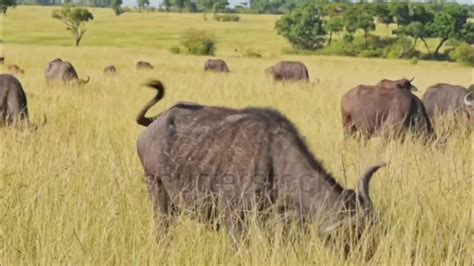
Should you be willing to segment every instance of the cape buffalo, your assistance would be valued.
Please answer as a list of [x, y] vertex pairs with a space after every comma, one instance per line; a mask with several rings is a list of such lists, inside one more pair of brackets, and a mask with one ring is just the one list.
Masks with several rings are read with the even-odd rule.
[[109, 66], [107, 66], [103, 71], [104, 75], [107, 75], [112, 76], [117, 74], [117, 70], [115, 66], [111, 65]]
[[313, 155], [296, 128], [284, 115], [272, 109], [254, 108], [236, 109], [206, 106], [181, 102], [154, 117], [145, 117], [146, 112], [164, 96], [165, 88], [161, 82], [154, 81], [147, 84], [157, 90], [157, 95], [137, 114], [137, 123], [148, 127], [138, 136], [137, 146], [138, 154], [147, 177], [148, 186], [156, 215], [163, 214], [168, 217], [181, 207], [198, 212], [205, 221], [220, 218], [219, 222], [228, 226], [233, 237], [238, 236], [246, 213], [252, 210], [273, 210], [286, 218], [300, 222], [315, 220], [319, 222], [321, 232], [326, 235], [355, 221], [370, 214], [373, 209], [372, 201], [369, 196], [369, 183], [372, 176], [384, 163], [369, 167], [359, 180], [358, 193], [351, 189], [344, 189]]
[[0, 74], [0, 125], [9, 125], [13, 124], [18, 121], [24, 121], [28, 122], [29, 116], [28, 112], [26, 95], [20, 82], [13, 76], [9, 74]]
[[89, 77], [85, 80], [79, 78], [75, 69], [71, 63], [66, 61], [62, 61], [61, 59], [57, 58], [49, 63], [45, 71], [45, 76], [48, 83], [54, 82], [58, 81], [64, 84], [77, 85], [83, 85], [89, 82]]
[[377, 82], [377, 86], [384, 87], [392, 87], [400, 89], [407, 89], [410, 91], [418, 91], [418, 89], [412, 84], [413, 78], [410, 81], [404, 78], [400, 80], [394, 80], [382, 79], [378, 84]]
[[438, 83], [428, 88], [422, 98], [429, 117], [433, 118], [436, 113], [453, 116], [459, 119], [471, 119], [474, 123], [474, 87], [469, 90], [461, 86], [453, 85], [442, 83]]
[[362, 85], [353, 88], [343, 95], [341, 102], [342, 124], [346, 135], [352, 135], [358, 132], [367, 137], [382, 133], [386, 136], [395, 137], [402, 136], [410, 129], [420, 135], [431, 137], [434, 133], [432, 126], [422, 102], [418, 97], [411, 93], [413, 86], [409, 80], [405, 79], [395, 81], [383, 80], [374, 86]]
[[140, 62], [137, 62], [136, 66], [137, 70], [150, 70], [154, 69], [154, 65], [153, 67], [149, 62], [142, 61], [138, 61]]
[[18, 66], [19, 65], [8, 65], [8, 67], [7, 68], [9, 73], [15, 75], [24, 75], [25, 71]]
[[302, 81], [309, 82], [309, 76], [308, 71], [306, 67], [303, 63], [294, 61], [282, 61], [277, 64], [271, 67], [265, 68], [265, 74], [272, 77], [273, 80], [278, 81]]
[[221, 59], [210, 59], [206, 61], [204, 65], [204, 71], [222, 72], [226, 73], [230, 72], [230, 71], [225, 61]]

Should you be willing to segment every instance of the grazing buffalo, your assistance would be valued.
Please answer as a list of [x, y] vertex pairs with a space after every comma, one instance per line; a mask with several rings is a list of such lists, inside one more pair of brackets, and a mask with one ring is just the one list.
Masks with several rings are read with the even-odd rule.
[[24, 121], [28, 122], [29, 117], [27, 105], [27, 98], [22, 86], [18, 80], [13, 76], [9, 74], [0, 74], [0, 125], [10, 125], [16, 122], [20, 121]]
[[230, 71], [225, 61], [221, 59], [210, 59], [206, 61], [204, 65], [204, 71], [221, 72], [226, 73], [230, 72]]
[[87, 80], [79, 79], [78, 75], [75, 69], [71, 63], [66, 61], [62, 61], [61, 59], [57, 58], [49, 63], [45, 71], [45, 76], [48, 83], [55, 82], [61, 82], [64, 84], [77, 85], [81, 86], [89, 82], [89, 76]]
[[104, 68], [103, 72], [105, 76], [106, 75], [113, 76], [117, 74], [117, 70], [115, 66], [111, 65]]
[[420, 135], [431, 137], [434, 133], [432, 126], [422, 102], [418, 97], [411, 93], [414, 87], [409, 80], [405, 79], [395, 81], [383, 80], [374, 86], [364, 85], [360, 85], [349, 90], [341, 99], [341, 107], [343, 128], [346, 135], [352, 135], [358, 132], [366, 137], [370, 137], [382, 133], [386, 136], [395, 137], [402, 136], [410, 129]]
[[272, 77], [273, 80], [278, 81], [302, 81], [309, 82], [309, 76], [308, 71], [306, 67], [303, 63], [294, 61], [282, 61], [277, 64], [271, 67], [265, 68], [265, 74]]
[[440, 83], [429, 87], [423, 95], [422, 99], [429, 117], [433, 119], [436, 114], [452, 116], [462, 120], [467, 118], [474, 121], [474, 88], [472, 84], [469, 90], [461, 86]]
[[1, 58], [0, 56], [0, 64], [4, 64], [5, 59], [6, 58], [2, 56]]
[[142, 61], [138, 61], [140, 62], [137, 62], [136, 66], [137, 70], [150, 70], [154, 69], [154, 66], [152, 65], [148, 62]]
[[369, 183], [372, 176], [384, 163], [371, 166], [359, 179], [358, 193], [351, 189], [344, 189], [313, 155], [295, 126], [283, 115], [275, 110], [259, 108], [233, 109], [221, 107], [213, 107], [181, 102], [154, 117], [146, 117], [146, 112], [164, 96], [165, 90], [161, 82], [154, 81], [147, 84], [157, 90], [157, 94], [138, 114], [136, 123], [147, 127], [138, 138], [138, 154], [147, 177], [148, 187], [156, 214], [169, 216], [183, 207], [189, 210], [195, 210], [204, 221], [220, 218], [217, 224], [224, 223], [230, 230], [233, 237], [238, 236], [246, 213], [252, 210], [258, 210], [257, 214], [270, 209], [288, 219], [299, 222], [314, 220], [319, 222], [321, 231], [325, 236], [337, 229], [352, 225], [355, 220], [370, 214], [373, 209], [372, 201], [369, 196]]
[[7, 70], [8, 68], [8, 73], [9, 73], [13, 75], [24, 75], [25, 71], [22, 69], [17, 65], [8, 65]]

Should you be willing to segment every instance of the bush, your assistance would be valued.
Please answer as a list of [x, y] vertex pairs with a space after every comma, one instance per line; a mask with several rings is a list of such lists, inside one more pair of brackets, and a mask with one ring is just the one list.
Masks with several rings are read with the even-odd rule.
[[[180, 42], [183, 49], [180, 48], [179, 51], [180, 53], [185, 52], [189, 54], [198, 55], [214, 55], [215, 49], [215, 39], [213, 35], [206, 32], [194, 29], [189, 29], [181, 35]], [[177, 51], [177, 49], [172, 47], [173, 51]]]
[[466, 44], [462, 44], [457, 47], [450, 53], [450, 57], [454, 60], [460, 63], [472, 66], [474, 66], [474, 46]]
[[175, 46], [170, 47], [169, 51], [174, 54], [180, 54], [181, 52], [181, 50], [179, 46], [177, 45], [173, 45]]
[[381, 57], [383, 54], [383, 49], [379, 49], [381, 48], [377, 49], [363, 50], [358, 53], [358, 56], [363, 57], [372, 58]]
[[240, 21], [240, 17], [239, 15], [231, 14], [226, 14], [222, 15], [217, 15], [213, 18], [218, 21], [229, 22], [236, 22]]
[[248, 49], [244, 52], [244, 56], [247, 57], [259, 58], [263, 56], [258, 52], [252, 49]]
[[403, 56], [407, 58], [411, 58], [418, 55], [414, 53], [418, 52], [415, 50], [410, 53], [406, 53], [405, 51], [408, 51], [412, 46], [412, 42], [409, 38], [399, 37], [397, 41], [390, 46], [389, 46], [385, 48], [383, 53], [383, 57], [393, 59], [399, 59], [401, 55], [406, 54]]

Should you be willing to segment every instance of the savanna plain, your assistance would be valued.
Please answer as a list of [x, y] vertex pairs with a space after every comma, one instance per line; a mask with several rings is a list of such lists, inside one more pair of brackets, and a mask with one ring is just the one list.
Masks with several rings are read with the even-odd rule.
[[[473, 69], [458, 64], [421, 61], [414, 65], [407, 61], [337, 57], [282, 55], [281, 50], [289, 45], [272, 29], [277, 16], [243, 15], [239, 23], [203, 22], [202, 14], [128, 13], [116, 18], [110, 9], [91, 9], [96, 18], [90, 24], [80, 48], [72, 47], [72, 40], [62, 24], [50, 18], [53, 8], [17, 7], [1, 18], [2, 52], [7, 62], [21, 66], [26, 73], [18, 78], [26, 89], [31, 120], [40, 125], [46, 116], [47, 123], [36, 131], [0, 127], [0, 265], [148, 265], [472, 265], [472, 203], [473, 144], [471, 135], [461, 127], [436, 124], [438, 135], [446, 136], [440, 145], [424, 145], [410, 136], [405, 142], [373, 139], [365, 143], [343, 139], [339, 105], [341, 96], [349, 89], [359, 84], [374, 84], [383, 78], [396, 79], [414, 76], [419, 96], [432, 84], [443, 82], [468, 86], [473, 82]], [[366, 262], [364, 245], [344, 258], [343, 249], [323, 242], [311, 233], [297, 232], [286, 238], [279, 229], [269, 230], [256, 226], [250, 227], [243, 245], [235, 250], [226, 230], [214, 230], [185, 216], [180, 216], [167, 232], [156, 227], [141, 165], [136, 152], [136, 139], [143, 128], [135, 124], [135, 115], [155, 93], [141, 84], [152, 78], [160, 79], [168, 89], [166, 96], [151, 112], [158, 113], [180, 100], [194, 101], [202, 104], [235, 107], [259, 106], [276, 108], [294, 122], [316, 156], [344, 187], [355, 187], [359, 175], [364, 168], [378, 161], [385, 161], [389, 164], [374, 176], [370, 190], [379, 223], [368, 233], [379, 242], [371, 259]], [[203, 64], [207, 57], [171, 54], [167, 48], [177, 43], [179, 34], [190, 27], [211, 31], [217, 39], [217, 57], [225, 59], [232, 72], [228, 74], [203, 73]], [[299, 60], [307, 64], [312, 79], [319, 78], [320, 84], [274, 84], [264, 76], [263, 69], [283, 59]], [[90, 76], [90, 83], [83, 87], [47, 86], [43, 72], [48, 62], [57, 57], [73, 62], [80, 77]], [[146, 59], [156, 67], [151, 71], [135, 71], [135, 62]], [[104, 77], [101, 70], [110, 63], [118, 67], [119, 76]], [[240, 53], [246, 49], [259, 50], [263, 58], [246, 58]]]

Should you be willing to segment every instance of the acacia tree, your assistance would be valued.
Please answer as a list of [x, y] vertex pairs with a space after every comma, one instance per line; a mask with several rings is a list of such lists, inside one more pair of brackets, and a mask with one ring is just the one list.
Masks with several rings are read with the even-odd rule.
[[435, 57], [439, 54], [439, 50], [447, 40], [452, 39], [456, 39], [461, 40], [463, 37], [463, 31], [466, 26], [467, 20], [469, 17], [469, 11], [465, 8], [461, 6], [457, 5], [447, 6], [441, 13], [437, 13], [432, 24], [431, 22], [430, 29], [433, 36], [440, 38], [440, 41], [436, 48], [434, 52]]
[[89, 20], [93, 20], [93, 15], [89, 10], [82, 8], [77, 8], [73, 6], [64, 6], [62, 9], [53, 11], [52, 16], [55, 19], [61, 20], [66, 26], [66, 30], [70, 31], [73, 35], [75, 42], [75, 47], [79, 46], [80, 41], [87, 30], [85, 28], [85, 23], [89, 21]]

